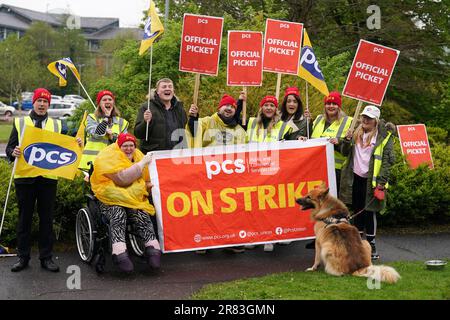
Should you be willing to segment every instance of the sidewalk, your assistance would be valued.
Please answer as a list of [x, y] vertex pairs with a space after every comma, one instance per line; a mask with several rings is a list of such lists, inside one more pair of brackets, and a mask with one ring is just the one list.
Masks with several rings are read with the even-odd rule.
[[[261, 246], [241, 254], [232, 254], [220, 249], [210, 251], [205, 255], [198, 255], [192, 252], [165, 254], [162, 259], [162, 269], [158, 273], [147, 271], [146, 265], [135, 259], [135, 273], [128, 276], [123, 275], [114, 270], [109, 257], [107, 261], [107, 272], [99, 277], [90, 266], [81, 262], [77, 252], [61, 253], [55, 254], [55, 261], [61, 266], [61, 273], [53, 274], [41, 269], [36, 254], [33, 255], [29, 268], [19, 273], [10, 273], [10, 269], [16, 258], [0, 258], [0, 299], [153, 299], [186, 299], [206, 284], [267, 275], [273, 273], [291, 271], [303, 271], [313, 263], [314, 251], [303, 248], [307, 241], [297, 241], [288, 246], [275, 246], [274, 252], [265, 254]], [[378, 264], [401, 260], [416, 261], [450, 258], [450, 232], [440, 234], [410, 235], [380, 235], [377, 240], [377, 245], [381, 258]], [[66, 283], [71, 274], [66, 273], [67, 267], [71, 265], [79, 266], [81, 270], [81, 290], [68, 290]]]

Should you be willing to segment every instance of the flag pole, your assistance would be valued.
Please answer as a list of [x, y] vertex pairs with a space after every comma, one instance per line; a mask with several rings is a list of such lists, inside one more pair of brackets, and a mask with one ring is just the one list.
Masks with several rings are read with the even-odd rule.
[[[10, 191], [12, 183], [13, 178], [16, 170], [18, 160], [17, 156], [14, 161], [13, 169], [11, 175], [8, 188], [6, 197], [5, 202], [4, 208], [0, 225], [0, 236], [1, 236], [4, 220], [6, 213], [7, 206], [9, 198]], [[21, 138], [18, 145], [20, 146], [22, 143], [26, 126], [23, 127], [21, 134]]]
[[200, 84], [200, 74], [198, 73], [196, 73], [195, 78], [194, 92], [193, 103], [195, 105], [198, 107], [197, 103], [198, 103], [199, 88]]
[[7, 207], [11, 187], [13, 178], [15, 173], [17, 162], [17, 157], [14, 162], [14, 164], [10, 179], [6, 197], [5, 202], [3, 213], [0, 226], [0, 237], [3, 227], [3, 225]]
[[69, 68], [80, 85], [86, 95], [94, 108], [94, 111], [97, 107], [94, 103], [90, 96], [87, 92], [85, 88], [81, 82], [75, 74], [71, 68]]
[[246, 125], [246, 112], [247, 102], [246, 104], [247, 96], [247, 87], [245, 86], [243, 86], [243, 90], [245, 97], [245, 99], [243, 101], [243, 108], [242, 113], [243, 111], [242, 120], [242, 124], [245, 125]]
[[281, 84], [281, 75], [282, 77], [281, 73], [278, 73], [277, 76], [276, 92], [276, 98], [278, 101], [279, 97]]
[[[150, 111], [150, 107], [151, 91], [151, 87], [152, 69], [153, 49], [153, 46], [151, 46], [150, 49], [149, 75], [148, 90], [148, 101], [147, 110]], [[145, 140], [148, 141], [149, 122], [147, 122], [146, 125], [146, 131]]]
[[360, 100], [358, 100], [357, 108], [356, 108], [354, 116], [350, 127], [349, 130], [354, 131], [354, 128], [356, 124], [358, 115], [359, 115], [361, 107], [362, 107], [363, 102]]
[[[310, 114], [309, 111], [309, 102], [308, 87], [308, 83], [305, 79], [305, 84], [306, 96], [305, 94], [306, 100], [306, 111], [308, 112], [308, 116]], [[308, 140], [310, 138], [309, 125], [309, 117], [310, 116], [306, 117], [307, 131], [307, 136]]]

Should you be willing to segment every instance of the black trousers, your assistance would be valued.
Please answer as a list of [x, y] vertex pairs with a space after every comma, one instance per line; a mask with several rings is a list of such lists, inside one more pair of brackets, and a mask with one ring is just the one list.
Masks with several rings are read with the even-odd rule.
[[16, 192], [16, 196], [18, 200], [19, 212], [19, 218], [17, 230], [18, 246], [18, 256], [26, 259], [30, 259], [31, 243], [31, 234], [32, 220], [36, 204], [39, 217], [39, 259], [52, 258], [52, 252], [54, 239], [53, 226], [54, 207], [56, 197], [57, 185], [56, 181], [40, 177], [32, 179], [32, 183], [15, 183]]
[[[358, 229], [360, 233], [366, 232], [366, 237], [369, 242], [373, 242], [376, 234], [376, 228], [377, 224], [376, 217], [376, 213], [371, 211], [365, 211], [362, 212], [354, 218], [354, 224]], [[363, 178], [355, 174], [354, 173], [352, 196], [352, 207], [355, 214], [366, 207], [366, 199], [368, 178]]]

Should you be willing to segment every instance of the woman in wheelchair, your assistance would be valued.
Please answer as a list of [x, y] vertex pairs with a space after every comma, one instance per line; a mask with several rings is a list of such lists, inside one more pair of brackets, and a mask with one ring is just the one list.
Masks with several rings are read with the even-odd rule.
[[94, 162], [94, 169], [90, 180], [92, 189], [99, 202], [99, 208], [101, 212], [109, 221], [113, 261], [121, 271], [132, 272], [134, 268], [133, 264], [128, 254], [126, 244], [126, 227], [127, 221], [133, 224], [136, 231], [145, 242], [145, 256], [149, 265], [156, 269], [160, 267], [160, 260], [161, 252], [159, 243], [156, 238], [152, 222], [149, 215], [155, 215], [155, 209], [148, 201], [148, 197], [151, 186], [147, 166], [152, 160], [152, 156], [149, 152], [145, 157], [136, 147], [136, 139], [132, 134], [123, 133], [118, 136], [117, 143], [111, 144], [100, 152]]

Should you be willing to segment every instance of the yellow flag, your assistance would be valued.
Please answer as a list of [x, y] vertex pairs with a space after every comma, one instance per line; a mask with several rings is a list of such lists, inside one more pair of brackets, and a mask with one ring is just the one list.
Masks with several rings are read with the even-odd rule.
[[72, 71], [75, 77], [80, 81], [81, 81], [80, 76], [78, 71], [73, 63], [70, 58], [63, 58], [63, 59], [50, 63], [47, 67], [50, 72], [59, 78], [59, 86], [66, 86], [67, 84], [67, 72], [68, 68]]
[[88, 115], [87, 111], [84, 111], [84, 113], [81, 121], [80, 124], [78, 131], [77, 130], [76, 138], [80, 138], [83, 144], [83, 148], [84, 148], [85, 136], [86, 120]]
[[76, 174], [82, 153], [81, 149], [76, 141], [76, 138], [37, 128], [30, 126], [26, 126], [24, 132], [21, 147], [22, 154], [17, 161], [16, 174], [21, 176], [34, 177], [45, 175], [49, 175], [66, 178], [72, 180]]
[[304, 30], [303, 45], [301, 52], [301, 56], [299, 72], [299, 77], [303, 78], [323, 94], [328, 97], [329, 93], [328, 89], [321, 70], [319, 66], [308, 35], [305, 28]]
[[155, 5], [153, 1], [150, 1], [150, 6], [145, 23], [143, 41], [142, 39], [140, 48], [139, 55], [143, 55], [152, 45], [155, 39], [161, 35], [164, 31], [164, 28], [157, 14]]

